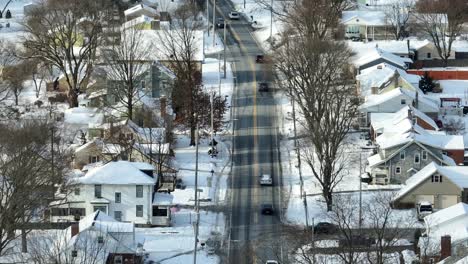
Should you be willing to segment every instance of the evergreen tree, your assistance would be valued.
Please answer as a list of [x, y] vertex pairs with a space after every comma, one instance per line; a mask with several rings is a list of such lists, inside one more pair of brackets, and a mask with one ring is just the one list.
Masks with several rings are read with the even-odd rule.
[[429, 75], [427, 71], [426, 71], [422, 77], [419, 82], [419, 87], [425, 94], [428, 92], [432, 92], [435, 87], [435, 84], [433, 80]]

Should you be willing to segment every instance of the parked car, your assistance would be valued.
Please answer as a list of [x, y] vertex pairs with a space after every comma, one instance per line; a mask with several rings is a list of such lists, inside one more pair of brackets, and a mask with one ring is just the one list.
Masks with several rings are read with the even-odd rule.
[[239, 20], [240, 18], [240, 13], [238, 12], [233, 11], [228, 14], [228, 15], [231, 20]]
[[259, 84], [259, 92], [268, 92], [269, 90], [268, 84], [266, 82], [262, 82], [260, 83]]
[[217, 25], [216, 23], [217, 28], [224, 28], [225, 26], [225, 22], [223, 18], [218, 18]]
[[268, 260], [267, 259], [266, 264], [278, 264], [278, 262], [274, 260]]
[[431, 202], [425, 201], [423, 201], [417, 204], [417, 212], [418, 220], [424, 220], [424, 216], [425, 217], [428, 215], [432, 214], [433, 210], [433, 207]]
[[261, 207], [261, 214], [266, 215], [273, 215], [274, 213], [274, 209], [272, 204], [262, 204]]
[[273, 181], [271, 175], [267, 174], [264, 174], [260, 176], [260, 185], [272, 185], [273, 183]]
[[263, 63], [265, 62], [265, 58], [263, 54], [257, 54], [256, 57], [256, 63]]
[[327, 234], [334, 233], [336, 230], [337, 229], [336, 226], [331, 223], [325, 222], [318, 222], [314, 227], [314, 233], [317, 234]]

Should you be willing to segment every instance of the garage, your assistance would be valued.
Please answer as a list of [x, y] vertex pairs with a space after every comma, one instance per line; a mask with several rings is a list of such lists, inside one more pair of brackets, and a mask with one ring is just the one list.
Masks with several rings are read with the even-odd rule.
[[439, 198], [439, 209], [443, 209], [451, 206], [457, 204], [458, 200], [458, 196], [456, 195], [441, 195], [437, 198]]
[[417, 204], [423, 201], [426, 202], [431, 202], [429, 203], [434, 204], [434, 195], [416, 195], [415, 203]]

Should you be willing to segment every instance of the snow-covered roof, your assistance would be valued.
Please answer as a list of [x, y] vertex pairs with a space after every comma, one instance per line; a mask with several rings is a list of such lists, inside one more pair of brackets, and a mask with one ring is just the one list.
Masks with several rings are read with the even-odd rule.
[[[465, 216], [468, 219], [468, 204], [464, 203], [458, 203], [454, 205], [438, 211], [425, 217], [424, 220], [428, 226], [437, 226], [443, 224], [456, 218]], [[468, 221], [466, 223], [466, 227], [468, 227]]]
[[385, 20], [385, 13], [381, 11], [369, 11], [353, 10], [351, 11], [343, 11], [342, 13], [342, 17], [341, 22], [346, 25], [357, 25], [378, 26], [383, 26], [387, 25], [386, 21]]
[[[398, 97], [404, 96], [413, 100], [417, 99], [416, 98], [416, 92], [405, 89], [398, 87], [400, 88], [393, 89], [387, 92], [379, 94], [366, 96], [365, 100], [367, 100], [359, 107], [361, 111], [365, 110], [366, 111], [372, 112], [372, 108], [385, 103], [386, 102]], [[418, 107], [421, 109], [425, 108], [425, 112], [434, 112], [438, 113], [439, 109], [438, 104], [430, 99], [422, 93], [418, 93]], [[399, 110], [398, 108], [393, 111]]]
[[403, 197], [430, 177], [436, 172], [440, 174], [447, 179], [448, 179], [460, 188], [468, 188], [468, 167], [460, 166], [441, 166], [432, 162], [412, 176], [405, 182], [405, 186], [400, 190], [395, 198], [397, 200]]
[[463, 136], [459, 135], [440, 135], [438, 134], [422, 135], [410, 132], [411, 133], [397, 134], [391, 137], [387, 137], [383, 140], [376, 139], [377, 145], [378, 143], [381, 149], [386, 149], [405, 144], [411, 142], [419, 142], [425, 145], [429, 146], [443, 150], [464, 150], [464, 145]]
[[403, 134], [412, 130], [416, 131], [419, 134], [427, 134], [422, 127], [417, 124], [413, 124], [412, 117], [414, 116], [419, 118], [423, 120], [431, 126], [434, 130], [438, 130], [438, 126], [436, 125], [435, 121], [428, 116], [417, 109], [411, 106], [405, 106], [396, 113], [371, 113], [371, 123], [372, 127], [376, 132], [398, 134]]
[[367, 158], [369, 167], [373, 167], [375, 165], [379, 164], [383, 161], [381, 155], [377, 153], [378, 154], [373, 155]]
[[172, 195], [168, 193], [162, 193], [156, 192], [154, 195], [153, 201], [153, 205], [168, 206], [172, 205], [173, 203], [173, 199], [174, 199], [173, 195]]
[[[146, 60], [149, 61], [169, 61], [173, 60], [172, 55], [173, 52], [166, 47], [167, 46], [161, 43], [168, 43], [168, 39], [174, 39], [175, 43], [182, 42], [182, 38], [183, 34], [181, 30], [140, 30], [141, 34], [142, 45], [148, 47], [149, 51]], [[195, 30], [190, 34], [192, 34], [193, 40], [192, 47], [194, 52], [192, 60], [195, 61], [203, 61], [204, 57], [203, 52], [203, 30]], [[177, 45], [178, 52], [183, 52], [183, 45]]]
[[362, 56], [353, 61], [353, 64], [358, 67], [362, 66], [369, 63], [377, 60], [381, 58], [389, 62], [391, 62], [399, 66], [404, 69], [406, 68], [408, 63], [412, 63], [412, 60], [409, 58], [403, 58], [399, 56], [393, 54], [389, 52], [383, 50], [379, 48], [374, 48], [369, 51]]
[[371, 87], [385, 88], [385, 84], [389, 82], [396, 72], [400, 75], [400, 77], [413, 86], [415, 90], [419, 90], [418, 86], [421, 76], [413, 74], [409, 74], [399, 68], [398, 68], [386, 63], [382, 63], [362, 70], [359, 75], [355, 76], [358, 81], [359, 79], [360, 93], [361, 96], [367, 96], [371, 95], [372, 91]]
[[100, 167], [90, 169], [86, 175], [77, 179], [81, 184], [99, 184], [122, 185], [154, 185], [156, 180], [141, 171], [144, 167], [144, 170], [149, 169], [155, 169], [149, 164], [145, 164], [126, 161], [116, 161], [114, 162], [110, 162]]
[[151, 143], [136, 143], [135, 146], [137, 148], [145, 154], [148, 155], [151, 153], [154, 154], [169, 154], [170, 152], [170, 144], [168, 143], [164, 143], [160, 144], [156, 143], [149, 144]]
[[158, 11], [153, 8], [145, 4], [138, 4], [124, 11], [124, 15], [127, 17], [128, 16], [130, 16], [138, 12], [144, 11], [148, 14], [155, 15], [153, 16], [158, 16]]

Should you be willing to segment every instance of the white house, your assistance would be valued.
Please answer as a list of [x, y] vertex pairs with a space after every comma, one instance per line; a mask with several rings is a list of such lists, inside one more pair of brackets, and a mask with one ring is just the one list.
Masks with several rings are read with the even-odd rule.
[[137, 224], [152, 225], [152, 211], [153, 196], [156, 180], [153, 175], [154, 167], [148, 163], [121, 161], [110, 162], [102, 166], [90, 169], [85, 175], [74, 179], [76, 183], [74, 190], [66, 199], [65, 203], [53, 208], [51, 212], [51, 221], [69, 221], [76, 220], [83, 216], [99, 210], [113, 217], [118, 221], [131, 222]]
[[345, 28], [345, 36], [348, 38], [362, 39], [366, 40], [385, 39], [391, 36], [387, 31], [388, 24], [385, 18], [385, 13], [381, 11], [359, 10], [353, 10], [351, 11], [342, 11], [342, 17], [341, 21]]

